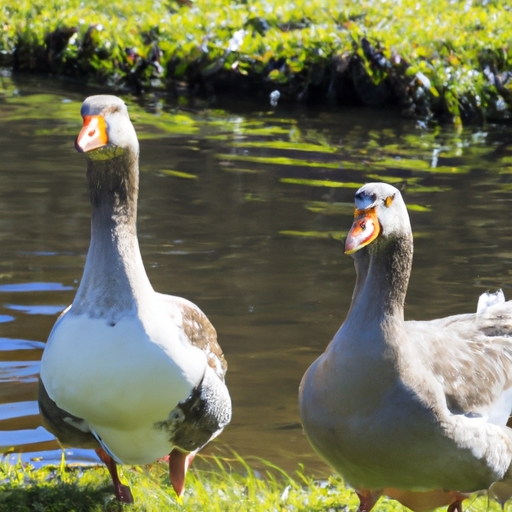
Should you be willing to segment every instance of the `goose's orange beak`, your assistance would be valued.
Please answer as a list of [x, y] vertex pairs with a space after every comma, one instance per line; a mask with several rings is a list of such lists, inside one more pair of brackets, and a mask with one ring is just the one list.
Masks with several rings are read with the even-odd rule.
[[184, 492], [185, 486], [185, 479], [187, 471], [195, 456], [196, 452], [184, 452], [177, 448], [174, 448], [169, 455], [169, 471], [171, 483], [178, 497], [181, 498]]
[[99, 115], [83, 116], [83, 126], [75, 142], [75, 147], [78, 152], [86, 152], [105, 146], [108, 142], [107, 126], [104, 117]]
[[347, 236], [345, 244], [345, 254], [352, 254], [369, 244], [378, 237], [381, 230], [380, 224], [374, 207], [368, 210], [355, 210], [355, 218], [351, 228]]

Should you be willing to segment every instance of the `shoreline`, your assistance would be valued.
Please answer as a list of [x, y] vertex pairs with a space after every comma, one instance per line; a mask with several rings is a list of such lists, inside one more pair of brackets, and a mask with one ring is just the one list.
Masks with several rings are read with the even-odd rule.
[[236, 3], [220, 0], [211, 2], [180, 0], [165, 4], [141, 1], [136, 5], [125, 5], [119, 0], [95, 10], [76, 1], [56, 0], [49, 8], [43, 0], [36, 0], [26, 7], [7, 0], [0, 10], [4, 15], [4, 32], [0, 39], [0, 65], [16, 72], [45, 73], [91, 85], [98, 84], [110, 90], [140, 95], [145, 92], [164, 93], [184, 103], [189, 98], [206, 98], [222, 95], [248, 98], [270, 105], [272, 93], [275, 104], [314, 104], [327, 107], [349, 105], [389, 108], [422, 120], [449, 121], [460, 127], [464, 123], [485, 120], [510, 121], [512, 112], [512, 9], [502, 0], [478, 2], [439, 0], [434, 6], [426, 0], [403, 0], [399, 5], [382, 1], [348, 2], [341, 6], [334, 0], [299, 0], [293, 3], [255, 2]]

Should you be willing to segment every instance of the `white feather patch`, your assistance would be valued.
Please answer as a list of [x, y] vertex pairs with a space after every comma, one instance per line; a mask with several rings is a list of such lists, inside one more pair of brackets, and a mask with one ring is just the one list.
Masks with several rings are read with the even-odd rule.
[[165, 419], [177, 404], [188, 397], [194, 386], [201, 381], [207, 366], [206, 355], [199, 349], [191, 345], [182, 329], [165, 316], [165, 310], [160, 312], [157, 303], [144, 316], [128, 315], [120, 319], [114, 326], [102, 319], [91, 318], [86, 315], [74, 315], [69, 312], [59, 320], [52, 333], [42, 358], [41, 375], [49, 395], [61, 408], [86, 421], [94, 435], [100, 438], [105, 451], [116, 460], [135, 464], [148, 463], [169, 453], [171, 448], [165, 432], [154, 427], [156, 423]]
[[505, 302], [505, 297], [503, 291], [500, 289], [493, 293], [486, 292], [480, 295], [478, 302], [477, 309], [477, 314], [482, 313], [488, 308], [497, 304]]

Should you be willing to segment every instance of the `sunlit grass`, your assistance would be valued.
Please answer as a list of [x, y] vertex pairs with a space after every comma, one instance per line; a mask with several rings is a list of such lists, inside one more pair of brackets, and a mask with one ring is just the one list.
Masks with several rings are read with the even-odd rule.
[[161, 463], [140, 467], [122, 467], [121, 479], [131, 487], [135, 501], [135, 505], [127, 506], [117, 503], [113, 497], [112, 488], [107, 470], [103, 466], [85, 467], [67, 467], [64, 471], [54, 466], [45, 466], [39, 469], [20, 462], [16, 465], [0, 464], [0, 512], [40, 511], [59, 512], [89, 512], [129, 510], [133, 512], [185, 511], [210, 512], [233, 511], [247, 512], [340, 510], [346, 506], [355, 506], [357, 499], [352, 491], [344, 487], [341, 478], [334, 476], [320, 482], [305, 475], [301, 468], [291, 476], [270, 462], [255, 459], [250, 462], [235, 456], [231, 459], [200, 458], [187, 477], [187, 488], [181, 502], [176, 497], [169, 482], [167, 465]]
[[[140, 467], [122, 467], [121, 480], [130, 485], [135, 501], [133, 505], [122, 505], [113, 498], [113, 490], [107, 470], [102, 466], [73, 466], [65, 467], [47, 466], [37, 469], [30, 465], [19, 462], [14, 465], [0, 461], [0, 512], [118, 512], [122, 511], [139, 512], [162, 512], [167, 511], [198, 512], [338, 512], [358, 509], [358, 499], [354, 491], [345, 486], [342, 479], [335, 475], [321, 481], [308, 476], [300, 466], [293, 474], [289, 474], [270, 462], [255, 458], [245, 460], [236, 455], [229, 459], [214, 457], [199, 457], [187, 478], [187, 488], [181, 500], [177, 499], [169, 483], [167, 466], [162, 462]], [[498, 512], [502, 509], [497, 503], [489, 500], [487, 496], [472, 496], [463, 503], [464, 510], [472, 512]], [[408, 510], [395, 501], [384, 497], [374, 507], [375, 512], [404, 512]], [[507, 503], [504, 509], [509, 512], [512, 507]]]

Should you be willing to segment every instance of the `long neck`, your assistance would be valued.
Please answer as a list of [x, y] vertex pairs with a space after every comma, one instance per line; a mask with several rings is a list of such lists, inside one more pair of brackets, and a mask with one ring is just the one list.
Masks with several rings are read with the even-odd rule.
[[338, 389], [343, 389], [329, 405], [342, 412], [344, 417], [348, 417], [352, 414], [358, 415], [367, 408], [379, 407], [383, 400], [390, 398], [383, 395], [396, 384], [397, 370], [404, 360], [404, 355], [409, 349], [404, 330], [403, 314], [404, 302], [412, 261], [412, 235], [400, 238], [388, 239], [381, 237], [359, 251], [360, 255], [355, 256], [356, 269], [358, 274], [351, 307], [345, 321], [326, 350], [326, 355], [318, 360], [318, 371], [322, 378], [328, 379]]
[[136, 222], [138, 187], [138, 157], [132, 153], [125, 152], [119, 156], [105, 160], [88, 160], [87, 174], [92, 208], [91, 233], [91, 240], [83, 276], [73, 304], [73, 311], [77, 314], [86, 313], [98, 317], [115, 316], [120, 313], [132, 310], [136, 307], [137, 293], [151, 288], [143, 265], [136, 233]]
[[366, 322], [376, 322], [380, 325], [404, 321], [404, 303], [411, 270], [413, 249], [412, 236], [408, 234], [400, 237], [388, 238], [382, 238], [368, 248], [368, 255], [356, 261], [356, 270], [358, 274], [351, 307], [347, 320], [354, 315], [360, 318], [366, 318]]
[[352, 297], [351, 304], [348, 315], [350, 315], [350, 312], [356, 303], [359, 296], [364, 288], [365, 283], [367, 278], [370, 261], [370, 259], [367, 248], [363, 248], [358, 251], [351, 256], [354, 258], [354, 265], [356, 272], [356, 280]]

